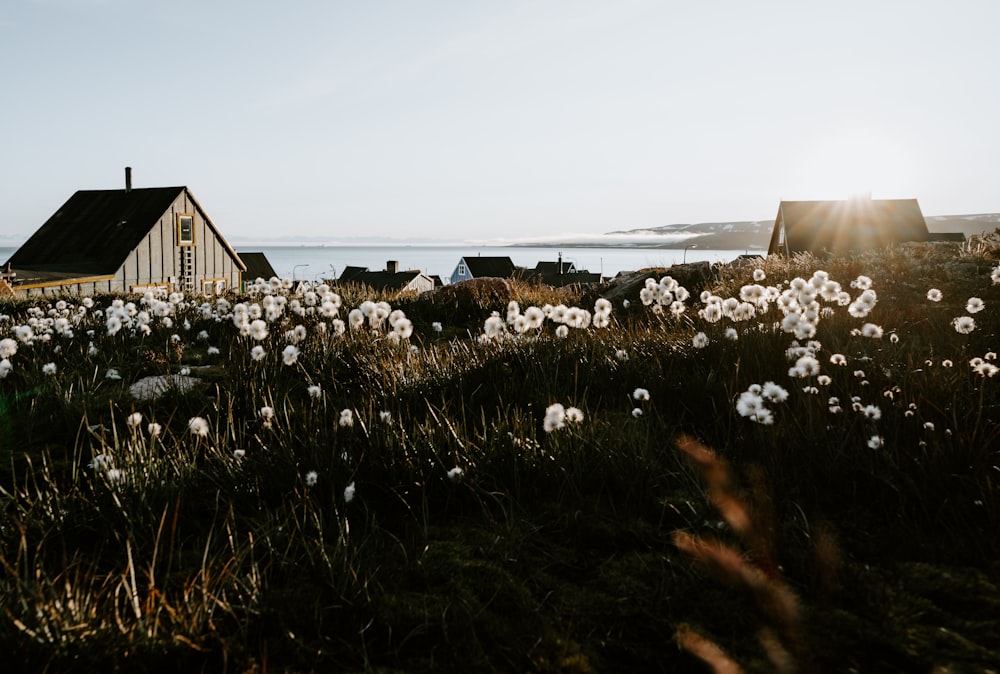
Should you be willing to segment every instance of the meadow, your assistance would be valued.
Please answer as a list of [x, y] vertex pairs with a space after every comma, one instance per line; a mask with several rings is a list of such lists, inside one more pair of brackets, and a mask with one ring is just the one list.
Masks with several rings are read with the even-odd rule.
[[[6, 671], [751, 672], [994, 672], [1000, 657], [1000, 361], [1000, 270], [995, 235], [966, 245], [918, 244], [838, 258], [773, 258], [714, 266], [704, 274], [677, 268], [655, 270], [604, 288], [551, 289], [504, 282], [474, 283], [419, 297], [382, 297], [364, 288], [315, 285], [294, 292], [276, 278], [241, 296], [70, 297], [0, 303], [0, 635]], [[173, 383], [154, 397], [135, 387], [147, 376]]]

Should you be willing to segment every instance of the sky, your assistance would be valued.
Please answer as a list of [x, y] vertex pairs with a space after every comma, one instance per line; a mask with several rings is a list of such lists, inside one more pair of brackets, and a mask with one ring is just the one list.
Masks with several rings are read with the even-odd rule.
[[502, 0], [350, 1], [322, 0], [4, 0], [0, 12], [0, 236], [29, 236], [77, 189], [122, 189], [125, 165], [133, 167], [133, 187], [187, 185], [228, 240], [358, 237], [521, 240], [566, 233], [592, 234], [681, 223], [773, 219], [781, 200], [840, 199], [869, 192], [873, 198], [917, 198], [926, 215], [1000, 212], [1000, 90], [995, 77], [1000, 58], [1000, 3], [995, 0], [840, 0], [833, 2], [758, 0]]

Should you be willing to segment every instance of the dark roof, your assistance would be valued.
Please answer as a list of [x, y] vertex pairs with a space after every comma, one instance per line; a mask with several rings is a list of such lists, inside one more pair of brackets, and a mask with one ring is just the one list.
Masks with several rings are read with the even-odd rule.
[[510, 257], [493, 257], [469, 256], [463, 258], [469, 272], [474, 278], [492, 277], [503, 278], [509, 278], [515, 273], [515, 266]]
[[536, 264], [534, 272], [544, 275], [555, 275], [571, 273], [575, 273], [574, 263], [566, 261], [557, 261], [553, 262], [547, 261], [541, 261]]
[[238, 254], [246, 266], [246, 270], [243, 274], [243, 278], [249, 280], [255, 280], [258, 278], [269, 280], [273, 277], [277, 277], [277, 274], [263, 252], [243, 252]]
[[341, 283], [352, 283], [368, 286], [376, 290], [401, 290], [423, 272], [417, 270], [411, 270], [395, 272], [383, 271], [369, 271], [365, 268], [357, 267], [347, 267], [338, 280]]
[[102, 275], [115, 273], [132, 251], [185, 188], [181, 187], [163, 187], [126, 190], [94, 190], [78, 191], [59, 209], [11, 256], [9, 263], [14, 269], [41, 270], [58, 274]]
[[[838, 252], [876, 248], [907, 241], [923, 241], [927, 239], [927, 226], [916, 199], [876, 200], [862, 198], [839, 201], [781, 201], [776, 218], [768, 253], [819, 252], [823, 251]], [[779, 233], [783, 226], [785, 241], [779, 244]]]

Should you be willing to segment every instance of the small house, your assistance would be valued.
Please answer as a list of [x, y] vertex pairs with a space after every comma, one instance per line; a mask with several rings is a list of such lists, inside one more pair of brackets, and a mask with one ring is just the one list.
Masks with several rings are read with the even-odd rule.
[[896, 243], [930, 240], [927, 225], [916, 199], [897, 199], [875, 200], [868, 198], [855, 198], [841, 201], [781, 201], [771, 236], [768, 254], [790, 255], [801, 252], [820, 253], [826, 252], [839, 253], [884, 247]]
[[179, 290], [214, 295], [239, 286], [246, 266], [227, 242], [186, 186], [132, 189], [131, 168], [126, 168], [124, 190], [77, 190], [6, 262], [14, 291], [21, 296], [40, 296], [69, 293], [88, 294], [107, 292], [142, 292], [151, 288], [161, 288], [169, 292]]
[[246, 291], [249, 286], [255, 283], [258, 278], [267, 281], [278, 276], [273, 267], [263, 252], [241, 252], [239, 256], [246, 268], [242, 276], [242, 290]]
[[366, 267], [349, 266], [345, 268], [338, 280], [340, 284], [351, 283], [368, 286], [376, 290], [385, 290], [395, 292], [414, 292], [418, 294], [435, 288], [435, 283], [432, 278], [418, 270], [399, 270], [397, 261], [388, 261], [384, 271], [369, 271]]
[[510, 257], [498, 257], [469, 256], [461, 258], [450, 278], [451, 283], [477, 278], [512, 278], [518, 271]]

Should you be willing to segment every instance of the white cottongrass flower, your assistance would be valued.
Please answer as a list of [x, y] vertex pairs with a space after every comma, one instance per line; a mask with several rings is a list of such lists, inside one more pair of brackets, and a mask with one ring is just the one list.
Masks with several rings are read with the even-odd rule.
[[447, 476], [450, 481], [455, 482], [459, 481], [462, 477], [464, 472], [461, 467], [456, 466], [451, 469], [447, 471]]
[[935, 430], [935, 426], [932, 422], [928, 421], [923, 424], [923, 428], [926, 430], [930, 431], [934, 431]]
[[975, 330], [975, 320], [970, 316], [961, 316], [953, 319], [952, 323], [957, 333], [964, 334], [968, 334]]
[[50, 376], [55, 375], [57, 371], [57, 366], [54, 362], [50, 362], [42, 365], [42, 370], [43, 374]]
[[570, 407], [565, 409], [565, 419], [567, 423], [581, 423], [584, 417], [583, 413], [579, 408], [575, 407]]
[[322, 391], [321, 386], [317, 385], [310, 385], [307, 389], [309, 396], [314, 399], [318, 399], [322, 397]]
[[943, 296], [941, 291], [937, 288], [933, 288], [928, 291], [926, 295], [927, 299], [933, 302], [940, 302]]
[[861, 329], [861, 335], [868, 338], [879, 339], [882, 337], [883, 333], [882, 327], [872, 323], [865, 323]]
[[122, 377], [118, 370], [112, 368], [108, 369], [104, 377], [109, 380], [121, 380]]
[[250, 355], [253, 361], [260, 361], [266, 356], [266, 352], [263, 346], [259, 345], [255, 345], [250, 351]]
[[13, 367], [9, 359], [3, 358], [5, 359], [0, 360], [0, 379], [6, 378], [9, 374], [12, 371]]
[[251, 338], [257, 341], [263, 341], [268, 335], [268, 330], [267, 323], [261, 319], [256, 319], [250, 322], [250, 331], [249, 333]]
[[754, 419], [765, 409], [763, 397], [757, 393], [749, 390], [740, 394], [737, 400], [736, 409], [741, 416]]
[[111, 457], [106, 454], [99, 454], [94, 456], [92, 461], [87, 465], [97, 473], [101, 473], [110, 469], [113, 465]]
[[950, 368], [953, 367], [953, 361], [949, 359], [945, 359], [941, 361], [941, 366], [946, 368]]
[[137, 429], [142, 422], [142, 413], [136, 412], [127, 416], [125, 420], [126, 426], [133, 429]]
[[209, 424], [204, 418], [196, 416], [191, 418], [188, 423], [188, 430], [194, 435], [201, 437], [207, 437], [209, 433]]
[[817, 383], [821, 386], [829, 386], [832, 382], [832, 378], [827, 375], [821, 375], [817, 377]]
[[892, 333], [891, 333], [889, 338], [890, 342], [890, 343], [895, 344], [899, 342], [899, 335], [894, 332]]
[[709, 343], [709, 339], [704, 332], [699, 332], [692, 338], [692, 344], [694, 348], [701, 349], [706, 347]]
[[866, 290], [871, 287], [872, 281], [869, 277], [863, 275], [859, 275], [855, 280], [850, 283], [851, 287], [861, 290]]
[[867, 443], [868, 447], [872, 449], [878, 449], [882, 447], [884, 443], [883, 438], [877, 435], [872, 435]]
[[305, 484], [309, 487], [315, 486], [318, 479], [318, 475], [317, 471], [313, 470], [314, 471], [308, 471], [305, 475]]
[[218, 355], [220, 352], [219, 348], [218, 348], [214, 346], [209, 346], [206, 350], [206, 354], [209, 355]]
[[555, 333], [556, 337], [561, 338], [566, 338], [569, 333], [569, 328], [565, 325], [559, 325], [556, 329]]
[[384, 423], [390, 423], [392, 419], [392, 415], [391, 412], [382, 410], [379, 414], [380, 421]]
[[985, 304], [981, 298], [975, 297], [970, 297], [967, 302], [966, 307], [967, 312], [971, 314], [980, 312], [985, 308]]
[[863, 408], [862, 412], [866, 418], [875, 421], [879, 420], [881, 418], [882, 414], [881, 410], [877, 406], [869, 404]]
[[345, 503], [350, 503], [354, 499], [356, 492], [355, 482], [353, 481], [344, 489], [344, 497]]
[[288, 366], [295, 364], [300, 353], [299, 349], [296, 346], [289, 344], [284, 349], [282, 353], [282, 360], [285, 365]]
[[996, 266], [991, 272], [991, 278], [994, 285], [1000, 284], [1000, 265]]
[[436, 321], [434, 322], [433, 322], [431, 326], [433, 331], [437, 333], [441, 333], [443, 329], [442, 323]]
[[766, 275], [764, 270], [759, 268], [754, 270], [753, 275], [753, 280], [757, 282], [765, 281]]
[[0, 359], [7, 359], [15, 355], [17, 351], [17, 342], [13, 339], [9, 338], [0, 339]]
[[352, 427], [354, 423], [354, 417], [352, 409], [345, 409], [341, 411], [338, 423], [342, 427]]
[[147, 429], [148, 434], [152, 437], [159, 437], [162, 431], [162, 426], [158, 423], [152, 422], [148, 424]]
[[629, 358], [628, 352], [622, 349], [618, 349], [615, 353], [615, 358], [620, 362], [627, 362]]
[[633, 409], [631, 414], [634, 418], [638, 418], [644, 415], [644, 411], [640, 408], [637, 407]]
[[550, 433], [564, 427], [566, 419], [566, 411], [563, 405], [555, 403], [546, 407], [546, 411], [543, 423], [544, 432]]
[[632, 396], [635, 400], [640, 401], [646, 401], [650, 400], [650, 395], [648, 390], [644, 388], [636, 388], [633, 393]]
[[981, 361], [978, 365], [973, 368], [974, 372], [983, 376], [993, 378], [1000, 370], [997, 366], [989, 362]]
[[734, 328], [730, 327], [725, 330], [725, 338], [731, 341], [738, 341], [739, 336], [737, 332]]
[[804, 355], [798, 358], [794, 366], [788, 372], [789, 376], [799, 378], [805, 378], [818, 375], [820, 371], [819, 361], [814, 357], [810, 355]]
[[786, 401], [789, 395], [788, 391], [774, 382], [768, 381], [763, 385], [761, 393], [762, 397], [773, 403], [780, 403]]

